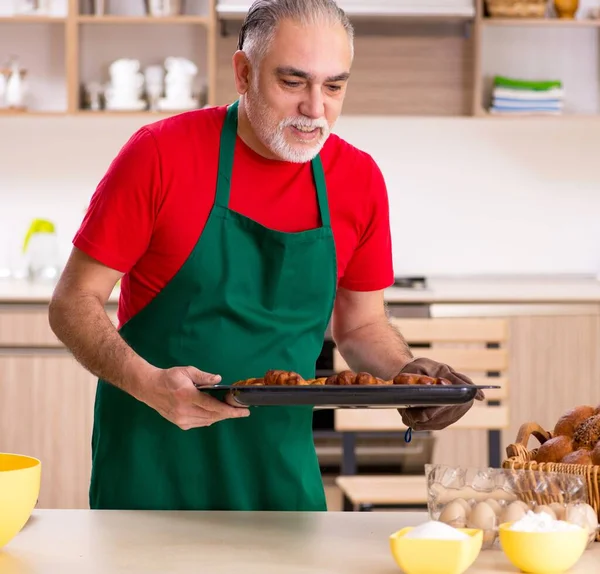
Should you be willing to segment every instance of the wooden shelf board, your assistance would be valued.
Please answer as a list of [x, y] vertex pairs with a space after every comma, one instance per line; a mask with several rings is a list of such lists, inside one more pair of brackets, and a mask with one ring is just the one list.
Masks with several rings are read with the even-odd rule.
[[483, 18], [482, 21], [485, 26], [508, 26], [533, 27], [600, 27], [600, 19], [587, 19], [587, 20], [548, 18]]
[[27, 110], [14, 110], [0, 109], [0, 117], [23, 117], [34, 116], [38, 117], [49, 116], [64, 116], [69, 113], [65, 111], [49, 111]]
[[177, 24], [189, 24], [210, 25], [210, 18], [206, 16], [185, 16], [163, 17], [149, 17], [109, 16], [82, 15], [77, 17], [78, 23], [93, 24], [143, 24], [154, 25]]
[[156, 118], [158, 119], [163, 118], [194, 110], [168, 111], [157, 111], [159, 112], [151, 111], [125, 111], [105, 110], [95, 111], [85, 109], [79, 110], [74, 114], [77, 115], [91, 117], [93, 116], [98, 117], [104, 117], [108, 116], [117, 117], [141, 117]]
[[20, 24], [27, 23], [49, 23], [53, 24], [58, 23], [65, 23], [67, 19], [66, 17], [57, 17], [34, 15], [19, 15], [15, 16], [0, 16], [0, 23], [16, 23]]
[[[452, 20], [473, 20], [475, 17], [475, 10], [471, 8], [460, 9], [452, 8], [445, 10], [439, 7], [428, 9], [401, 10], [383, 7], [369, 10], [363, 9], [349, 8], [344, 11], [350, 18], [359, 19], [386, 19], [393, 18], [398, 19], [415, 20], [445, 21]], [[240, 20], [244, 18], [247, 12], [247, 7], [233, 5], [217, 6], [217, 15], [219, 19], [226, 20]]]
[[600, 113], [596, 114], [583, 114], [565, 113], [556, 115], [539, 113], [505, 114], [498, 114], [492, 113], [486, 110], [480, 110], [474, 117], [483, 118], [489, 118], [497, 120], [508, 120], [512, 121], [519, 120], [532, 120], [530, 119], [542, 120], [600, 120]]

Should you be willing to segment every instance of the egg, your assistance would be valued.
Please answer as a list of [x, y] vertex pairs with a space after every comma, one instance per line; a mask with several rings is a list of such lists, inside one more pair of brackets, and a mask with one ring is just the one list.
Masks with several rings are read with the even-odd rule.
[[598, 517], [593, 508], [589, 504], [581, 503], [575, 503], [571, 504], [568, 504], [565, 511], [565, 521], [582, 527], [587, 529], [589, 533], [589, 538], [588, 542], [592, 543], [595, 539], [598, 527]]
[[565, 505], [557, 502], [555, 502], [548, 505], [553, 510], [555, 515], [558, 520], [564, 520], [566, 509]]
[[540, 505], [535, 508], [534, 511], [535, 514], [545, 513], [550, 516], [553, 520], [556, 520], [556, 515], [552, 508], [546, 505]]
[[532, 508], [524, 501], [522, 500], [515, 500], [515, 501], [511, 503], [519, 506], [523, 509], [525, 513]]
[[495, 499], [491, 498], [484, 501], [493, 509], [496, 516], [499, 517], [502, 511], [502, 507], [500, 503]]
[[465, 510], [465, 515], [470, 512], [471, 508], [471, 506], [467, 500], [460, 498], [459, 498], [454, 501], [462, 505]]
[[518, 521], [526, 515], [528, 509], [525, 504], [525, 509], [521, 501], [516, 501], [509, 504], [503, 511], [500, 518], [500, 523], [510, 523]]
[[467, 511], [461, 503], [457, 500], [448, 503], [442, 511], [439, 517], [439, 521], [456, 528], [464, 528], [466, 525], [466, 519]]
[[469, 514], [467, 522], [468, 527], [480, 529], [486, 531], [494, 530], [497, 524], [497, 518], [494, 509], [484, 501], [478, 503], [474, 506]]
[[483, 532], [483, 537], [482, 548], [485, 549], [492, 547], [496, 539], [496, 528], [498, 524], [498, 520], [494, 509], [484, 501], [482, 501], [475, 504], [468, 516], [467, 521], [467, 527], [472, 528], [481, 529]]

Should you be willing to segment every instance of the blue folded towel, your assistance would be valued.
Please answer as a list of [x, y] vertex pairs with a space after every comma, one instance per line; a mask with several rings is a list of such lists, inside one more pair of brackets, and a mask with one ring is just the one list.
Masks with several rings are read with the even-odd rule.
[[509, 98], [505, 98], [493, 97], [493, 105], [509, 108], [517, 108], [521, 109], [535, 107], [547, 109], [562, 109], [563, 105], [562, 101], [557, 99], [553, 100], [526, 100], [526, 101]]
[[515, 115], [524, 114], [544, 114], [557, 115], [562, 114], [562, 109], [558, 108], [544, 107], [537, 107], [533, 106], [529, 107], [520, 107], [518, 108], [493, 105], [489, 110], [492, 114], [504, 114], [508, 115], [511, 114]]

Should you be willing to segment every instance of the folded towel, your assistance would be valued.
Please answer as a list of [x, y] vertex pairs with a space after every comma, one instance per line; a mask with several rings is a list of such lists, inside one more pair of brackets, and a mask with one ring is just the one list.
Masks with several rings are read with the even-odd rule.
[[546, 109], [550, 110], [555, 109], [563, 109], [563, 102], [558, 100], [537, 100], [521, 101], [503, 98], [498, 98], [494, 97], [492, 103], [494, 106], [514, 109], [529, 109], [533, 108], [538, 109]]
[[538, 101], [543, 100], [552, 100], [564, 98], [564, 89], [560, 88], [553, 88], [545, 91], [533, 90], [521, 90], [498, 87], [493, 88], [493, 94], [495, 97], [518, 100], [534, 100]]
[[560, 115], [563, 113], [561, 109], [554, 109], [534, 108], [536, 107], [528, 108], [509, 108], [498, 106], [492, 106], [489, 110], [490, 113], [496, 115]]
[[494, 76], [494, 86], [505, 88], [520, 90], [545, 91], [555, 88], [562, 88], [562, 82], [558, 80], [536, 81], [518, 79], [501, 76]]

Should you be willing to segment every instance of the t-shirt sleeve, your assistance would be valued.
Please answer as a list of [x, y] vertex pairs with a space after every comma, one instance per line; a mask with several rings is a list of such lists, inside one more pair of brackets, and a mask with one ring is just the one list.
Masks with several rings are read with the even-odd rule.
[[394, 282], [394, 278], [391, 235], [389, 216], [389, 202], [384, 177], [376, 163], [371, 159], [370, 175], [365, 192], [366, 203], [362, 206], [363, 212], [356, 214], [361, 223], [362, 233], [357, 246], [340, 281], [340, 286], [348, 290], [361, 291], [371, 291], [383, 289], [391, 286]]
[[114, 159], [95, 190], [81, 225], [72, 241], [75, 246], [103, 264], [126, 274], [145, 252], [150, 242], [157, 212], [160, 204], [161, 180], [160, 159], [154, 136], [147, 128], [141, 128], [125, 144]]

